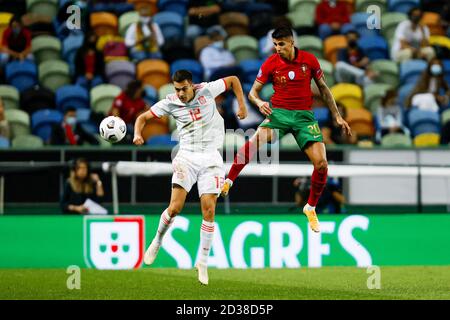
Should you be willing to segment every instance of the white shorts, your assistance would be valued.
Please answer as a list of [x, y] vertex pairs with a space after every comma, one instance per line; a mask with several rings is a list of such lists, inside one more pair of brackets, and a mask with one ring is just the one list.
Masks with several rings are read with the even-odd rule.
[[188, 192], [190, 191], [193, 185], [197, 182], [198, 192], [200, 197], [204, 194], [219, 194], [223, 185], [225, 174], [222, 157], [219, 151], [215, 151], [202, 153], [183, 150], [180, 150], [172, 162], [173, 168], [172, 184], [176, 184], [181, 186]]

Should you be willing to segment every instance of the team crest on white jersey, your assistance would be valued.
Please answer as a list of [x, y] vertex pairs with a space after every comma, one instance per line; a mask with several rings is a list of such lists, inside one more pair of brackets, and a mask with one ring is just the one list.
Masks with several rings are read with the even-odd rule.
[[207, 102], [206, 98], [204, 96], [200, 96], [198, 99], [200, 105], [205, 105]]
[[295, 72], [293, 71], [289, 71], [288, 76], [290, 80], [293, 80], [295, 77]]

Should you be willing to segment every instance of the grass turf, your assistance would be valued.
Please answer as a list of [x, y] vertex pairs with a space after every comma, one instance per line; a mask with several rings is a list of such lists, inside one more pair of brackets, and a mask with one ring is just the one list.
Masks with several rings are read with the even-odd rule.
[[367, 280], [370, 275], [364, 268], [346, 267], [334, 267], [287, 269], [231, 269], [225, 270], [209, 269], [210, 286], [201, 286], [197, 281], [195, 270], [162, 269], [150, 268], [128, 271], [107, 271], [88, 269], [81, 269], [81, 290], [69, 290], [66, 285], [69, 276], [64, 269], [0, 269], [0, 300], [5, 299], [135, 299], [180, 300], [189, 299], [198, 300], [271, 299], [295, 300], [306, 299], [450, 299], [450, 266], [432, 267], [416, 266], [412, 267], [381, 267], [381, 289], [367, 289]]

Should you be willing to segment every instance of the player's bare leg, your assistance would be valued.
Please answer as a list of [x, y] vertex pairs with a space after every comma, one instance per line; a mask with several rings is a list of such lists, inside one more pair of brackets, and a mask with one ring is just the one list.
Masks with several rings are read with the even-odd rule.
[[154, 238], [149, 247], [146, 251], [144, 257], [144, 263], [147, 265], [151, 265], [154, 261], [157, 255], [161, 245], [164, 235], [173, 223], [175, 216], [179, 214], [184, 206], [187, 194], [187, 191], [178, 185], [174, 184], [172, 188], [171, 198], [169, 206], [162, 214], [160, 220], [157, 232]]
[[216, 194], [203, 194], [200, 199], [201, 203], [201, 207], [203, 219], [200, 232], [200, 252], [198, 260], [195, 266], [198, 272], [198, 279], [202, 285], [208, 285], [209, 281], [207, 267], [207, 263], [213, 239], [214, 233], [214, 222], [215, 210], [217, 198]]
[[245, 166], [250, 162], [254, 155], [260, 147], [271, 141], [273, 136], [273, 131], [271, 128], [263, 127], [259, 127], [256, 132], [237, 153], [232, 166], [225, 181], [221, 191], [221, 196], [226, 197], [234, 181]]
[[311, 161], [314, 166], [314, 169], [311, 180], [311, 188], [309, 197], [307, 203], [303, 209], [304, 214], [307, 216], [311, 229], [315, 232], [320, 232], [320, 227], [318, 219], [315, 210], [315, 208], [322, 193], [326, 185], [327, 177], [328, 165], [326, 157], [326, 153], [325, 146], [322, 142], [311, 142], [304, 150], [306, 154]]

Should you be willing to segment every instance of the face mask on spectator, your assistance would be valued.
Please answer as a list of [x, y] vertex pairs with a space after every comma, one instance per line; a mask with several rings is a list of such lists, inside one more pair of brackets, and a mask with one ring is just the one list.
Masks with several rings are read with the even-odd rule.
[[144, 24], [149, 24], [151, 20], [151, 17], [143, 16], [141, 17], [140, 18], [140, 22]]
[[441, 65], [437, 64], [433, 64], [430, 69], [431, 74], [435, 76], [438, 76], [442, 74], [442, 69]]
[[220, 41], [215, 41], [217, 42], [212, 43], [212, 46], [218, 49], [223, 49], [224, 47], [224, 43], [221, 39]]
[[74, 126], [75, 126], [77, 121], [76, 117], [67, 117], [65, 122], [69, 125], [73, 127]]

